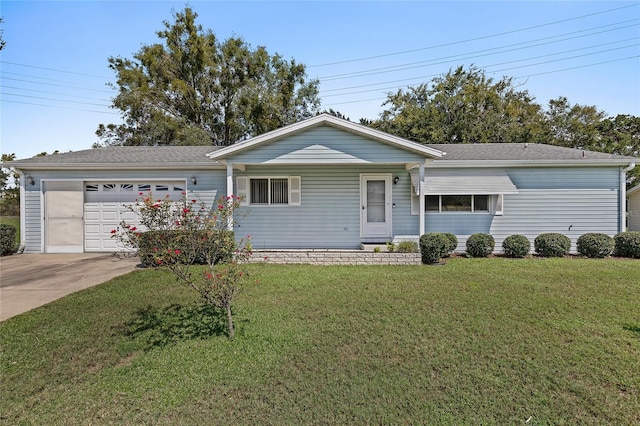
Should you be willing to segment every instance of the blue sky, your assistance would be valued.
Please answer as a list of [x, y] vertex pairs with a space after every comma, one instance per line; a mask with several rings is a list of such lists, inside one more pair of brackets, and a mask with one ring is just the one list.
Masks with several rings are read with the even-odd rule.
[[[199, 14], [198, 22], [222, 39], [239, 35], [253, 46], [264, 45], [269, 51], [308, 65], [308, 77], [320, 79], [323, 106], [342, 112], [353, 120], [378, 118], [387, 92], [428, 81], [460, 65], [478, 65], [497, 80], [506, 74], [543, 104], [559, 96], [566, 96], [572, 104], [595, 105], [610, 115], [625, 114], [640, 116], [640, 2], [520, 1], [446, 1], [355, 1], [314, 2], [302, 1], [192, 1], [188, 4]], [[115, 92], [106, 85], [116, 80], [106, 64], [109, 56], [131, 57], [142, 45], [158, 42], [155, 32], [162, 29], [162, 20], [172, 20], [171, 11], [184, 9], [186, 2], [158, 1], [1, 1], [0, 6], [6, 47], [0, 54], [0, 140], [2, 153], [15, 153], [19, 159], [45, 152], [88, 149], [97, 139], [94, 133], [99, 123], [120, 123], [120, 116], [108, 106]]]

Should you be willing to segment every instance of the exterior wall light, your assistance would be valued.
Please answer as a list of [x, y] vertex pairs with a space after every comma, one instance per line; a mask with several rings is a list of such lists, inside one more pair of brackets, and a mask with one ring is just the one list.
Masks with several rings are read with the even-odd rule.
[[194, 174], [191, 178], [191, 181], [193, 185], [197, 185], [197, 178]]
[[30, 185], [35, 185], [35, 181], [33, 177], [30, 175], [26, 175], [25, 178], [26, 182]]
[[395, 176], [393, 180], [394, 185], [398, 183], [400, 178], [398, 177], [400, 176]]

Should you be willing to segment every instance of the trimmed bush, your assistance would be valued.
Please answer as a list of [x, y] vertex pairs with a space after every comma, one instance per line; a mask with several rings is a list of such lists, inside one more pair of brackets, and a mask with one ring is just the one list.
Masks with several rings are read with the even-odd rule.
[[418, 243], [414, 241], [400, 241], [397, 246], [395, 250], [398, 253], [415, 253], [419, 252], [419, 250]]
[[615, 256], [624, 257], [628, 257], [633, 258], [640, 259], [640, 232], [634, 231], [628, 232], [622, 232], [617, 234], [614, 238], [614, 242], [615, 246], [614, 253]]
[[157, 266], [155, 260], [158, 246], [167, 247], [166, 243], [159, 242], [169, 240], [171, 248], [181, 250], [182, 254], [180, 257], [180, 263], [190, 263], [193, 257], [193, 264], [202, 265], [207, 263], [206, 255], [207, 251], [213, 255], [215, 263], [231, 260], [235, 249], [235, 243], [229, 244], [223, 243], [228, 239], [235, 239], [233, 231], [225, 231], [216, 233], [216, 237], [203, 244], [202, 250], [198, 250], [194, 253], [193, 249], [189, 249], [189, 240], [186, 232], [175, 231], [148, 231], [140, 234], [138, 246], [138, 255], [142, 264], [146, 266]]
[[511, 235], [504, 239], [502, 246], [505, 256], [513, 258], [523, 258], [527, 256], [530, 250], [531, 246], [530, 242], [526, 236], [522, 235]]
[[610, 255], [613, 251], [614, 247], [614, 241], [612, 237], [602, 233], [588, 233], [580, 236], [577, 241], [577, 250], [579, 254], [591, 258], [603, 258]]
[[5, 224], [0, 224], [0, 254], [2, 256], [15, 253], [16, 249], [16, 239], [17, 231], [15, 227], [11, 225]]
[[466, 242], [466, 253], [471, 257], [488, 257], [493, 251], [495, 247], [495, 241], [492, 235], [481, 233], [477, 233], [471, 235]]
[[542, 233], [534, 241], [535, 252], [544, 257], [563, 257], [569, 253], [571, 246], [571, 240], [565, 235], [557, 233]]
[[457, 238], [454, 234], [450, 233], [443, 233], [443, 235], [447, 238], [449, 243], [447, 247], [447, 252], [445, 253], [445, 257], [449, 256], [454, 252], [457, 247], [458, 243], [458, 239]]
[[446, 254], [450, 243], [449, 239], [443, 233], [428, 233], [420, 236], [420, 247], [422, 263], [427, 264], [433, 264], [438, 263], [441, 258]]

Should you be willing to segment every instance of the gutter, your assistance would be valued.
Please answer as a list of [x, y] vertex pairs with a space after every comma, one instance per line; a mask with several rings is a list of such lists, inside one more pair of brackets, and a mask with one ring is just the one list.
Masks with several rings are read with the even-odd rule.
[[626, 229], [626, 173], [630, 171], [635, 168], [636, 164], [635, 162], [631, 162], [626, 168], [620, 168], [620, 192], [619, 190], [620, 198], [620, 202], [619, 225], [619, 232], [624, 232]]

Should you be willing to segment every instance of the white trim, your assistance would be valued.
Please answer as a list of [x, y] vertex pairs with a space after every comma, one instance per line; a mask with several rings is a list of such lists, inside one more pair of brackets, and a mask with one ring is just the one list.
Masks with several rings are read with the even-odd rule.
[[626, 191], [627, 198], [636, 192], [640, 191], [640, 184]]
[[557, 167], [561, 166], [566, 167], [601, 166], [625, 166], [630, 164], [629, 159], [620, 158], [622, 159], [586, 159], [564, 160], [539, 159], [537, 160], [455, 160], [437, 159], [429, 163], [429, 168], [489, 168], [512, 167], [547, 167], [552, 166]]
[[425, 194], [425, 187], [424, 183], [425, 177], [425, 165], [421, 164], [419, 167], [419, 203], [419, 236], [423, 235], [426, 231], [425, 220], [426, 201]]
[[19, 181], [20, 189], [19, 187], [20, 203], [20, 242], [19, 248], [25, 249], [26, 247], [26, 201], [25, 196], [26, 192], [25, 187], [25, 179], [24, 174], [19, 174]]
[[[238, 185], [238, 196], [245, 197], [241, 205], [245, 206], [279, 208], [277, 207], [300, 206], [301, 204], [301, 187], [302, 183], [301, 176], [285, 175], [245, 175], [245, 176], [236, 176], [236, 182]], [[251, 203], [251, 180], [255, 179], [267, 179], [269, 182], [268, 188], [269, 194], [269, 203]], [[271, 189], [270, 184], [271, 179], [287, 179], [288, 203], [270, 203], [271, 197], [270, 193]], [[291, 194], [297, 190], [292, 190], [292, 180], [298, 180], [298, 190], [297, 188], [299, 202], [293, 204]], [[246, 193], [241, 193], [239, 181], [244, 181], [246, 186]]]
[[272, 131], [207, 154], [210, 159], [215, 160], [221, 159], [233, 154], [247, 150], [259, 145], [283, 138], [322, 124], [325, 124], [357, 134], [364, 136], [417, 153], [431, 157], [441, 158], [444, 154], [442, 151], [398, 137], [358, 124], [332, 116], [325, 113], [312, 118], [307, 119]]
[[[392, 186], [392, 181], [393, 177], [392, 173], [362, 173], [360, 176], [360, 237], [364, 239], [376, 239], [374, 238], [386, 239], [391, 238], [393, 235], [392, 203], [393, 205]], [[384, 234], [368, 235], [365, 232], [365, 221], [366, 209], [365, 205], [366, 191], [366, 182], [370, 180], [384, 180], [385, 184], [385, 215]]]

